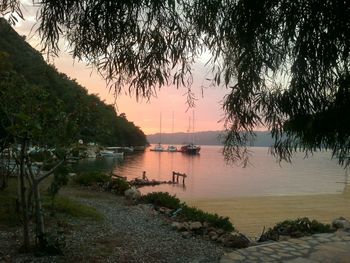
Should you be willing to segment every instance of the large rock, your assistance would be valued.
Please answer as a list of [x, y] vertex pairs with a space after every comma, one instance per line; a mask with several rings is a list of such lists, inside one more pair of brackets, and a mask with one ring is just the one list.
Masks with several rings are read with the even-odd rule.
[[341, 229], [346, 231], [350, 231], [350, 222], [346, 219], [344, 217], [340, 217], [338, 218], [333, 220], [332, 222], [332, 226], [336, 229]]
[[127, 200], [137, 201], [141, 196], [141, 192], [137, 189], [135, 187], [131, 187], [131, 188], [126, 190], [124, 193], [125, 196]]
[[197, 222], [191, 222], [189, 225], [189, 229], [191, 230], [195, 230], [193, 231], [201, 229], [203, 227], [201, 222], [195, 221]]
[[247, 237], [240, 233], [236, 232], [231, 232], [233, 233], [227, 233], [219, 237], [218, 240], [219, 242], [223, 243], [223, 245], [227, 247], [238, 248], [243, 248], [248, 247], [251, 242], [250, 241]]

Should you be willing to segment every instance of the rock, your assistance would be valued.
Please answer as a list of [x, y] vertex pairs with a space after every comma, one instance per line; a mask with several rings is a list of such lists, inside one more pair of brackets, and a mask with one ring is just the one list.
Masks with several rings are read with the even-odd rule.
[[207, 234], [211, 237], [214, 236], [218, 236], [218, 235], [215, 231], [211, 231]]
[[198, 230], [202, 228], [202, 223], [197, 221], [195, 222], [191, 222], [189, 225], [189, 229], [192, 230]]
[[211, 237], [210, 235], [210, 239], [213, 241], [215, 241], [220, 237], [217, 235], [213, 235]]
[[183, 229], [188, 230], [190, 230], [189, 225], [190, 227], [190, 223], [188, 222], [184, 222], [183, 225]]
[[228, 233], [221, 236], [218, 240], [220, 240], [223, 244], [223, 245], [227, 247], [238, 248], [244, 248], [249, 246], [250, 242], [250, 241], [247, 237], [240, 233], [236, 232], [231, 232], [233, 233]]
[[126, 190], [124, 193], [125, 196], [127, 200], [131, 200], [136, 201], [139, 199], [140, 199], [141, 195], [140, 191], [134, 187], [130, 187], [132, 188]]
[[171, 209], [164, 207], [160, 207], [158, 210], [159, 212], [167, 215], [171, 215], [169, 214], [173, 211]]
[[177, 230], [181, 230], [183, 228], [183, 224], [179, 222], [173, 222], [171, 225], [172, 228]]
[[217, 229], [216, 231], [218, 235], [221, 235], [225, 233], [226, 232], [222, 229]]
[[340, 217], [338, 218], [333, 220], [332, 223], [332, 227], [334, 227], [336, 229], [341, 229], [346, 231], [350, 231], [350, 222], [346, 219], [344, 217]]
[[187, 238], [191, 237], [191, 233], [189, 231], [185, 231], [181, 233], [183, 238]]

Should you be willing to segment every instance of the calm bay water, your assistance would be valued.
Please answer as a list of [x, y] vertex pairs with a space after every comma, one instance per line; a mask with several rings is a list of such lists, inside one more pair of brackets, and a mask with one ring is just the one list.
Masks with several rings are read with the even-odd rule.
[[121, 176], [125, 176], [130, 180], [137, 177], [141, 178], [144, 170], [149, 179], [169, 181], [172, 177], [172, 171], [188, 174], [185, 187], [181, 185], [163, 185], [140, 188], [143, 193], [158, 191], [166, 191], [176, 195], [181, 198], [225, 198], [242, 196], [295, 195], [324, 194], [333, 194], [342, 192], [347, 178], [346, 171], [338, 165], [336, 160], [332, 160], [330, 152], [319, 152], [304, 160], [304, 154], [298, 154], [293, 160], [292, 164], [284, 162], [280, 164], [268, 153], [268, 148], [259, 147], [251, 148], [252, 154], [249, 167], [243, 168], [226, 164], [221, 153], [223, 147], [215, 146], [202, 146], [201, 155], [191, 156], [182, 153], [152, 152], [147, 150], [143, 153], [138, 153], [125, 156], [124, 160], [118, 160], [111, 158], [82, 160], [74, 167], [79, 170], [90, 170], [111, 171]]

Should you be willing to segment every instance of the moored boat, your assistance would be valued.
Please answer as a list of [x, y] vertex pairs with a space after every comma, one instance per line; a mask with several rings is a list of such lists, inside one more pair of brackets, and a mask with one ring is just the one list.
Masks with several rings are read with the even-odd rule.
[[172, 145], [170, 145], [167, 147], [167, 151], [170, 152], [177, 152], [178, 151], [176, 146]]
[[201, 149], [201, 147], [193, 144], [193, 143], [185, 145], [184, 145], [180, 148], [180, 152], [190, 154], [199, 154], [199, 153]]
[[162, 152], [166, 151], [164, 147], [159, 143], [160, 144], [155, 145], [153, 149], [150, 150], [152, 151], [158, 152]]

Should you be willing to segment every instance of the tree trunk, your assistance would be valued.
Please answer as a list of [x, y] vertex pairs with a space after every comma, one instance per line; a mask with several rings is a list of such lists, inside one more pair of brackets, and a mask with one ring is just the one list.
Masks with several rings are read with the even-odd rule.
[[36, 225], [36, 231], [39, 247], [42, 248], [45, 246], [44, 239], [45, 228], [44, 227], [44, 220], [42, 211], [42, 207], [40, 198], [40, 194], [39, 183], [36, 179], [33, 183], [34, 200], [35, 204]]
[[28, 251], [29, 249], [29, 238], [28, 207], [26, 197], [25, 175], [25, 162], [26, 146], [26, 142], [27, 141], [23, 140], [21, 145], [20, 160], [20, 172], [19, 176], [20, 190], [19, 195], [20, 195], [19, 199], [21, 203], [21, 209], [23, 224], [23, 247], [24, 251]]

